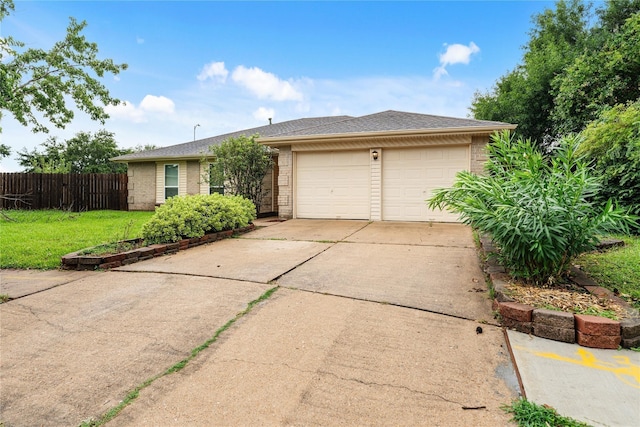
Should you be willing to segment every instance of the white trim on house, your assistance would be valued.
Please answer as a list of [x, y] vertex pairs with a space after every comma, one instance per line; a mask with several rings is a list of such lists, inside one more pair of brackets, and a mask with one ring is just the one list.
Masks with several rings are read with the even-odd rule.
[[187, 194], [187, 161], [168, 161], [166, 162], [160, 162], [156, 163], [156, 205], [162, 204], [166, 201], [165, 196], [165, 165], [178, 165], [178, 195], [182, 196]]

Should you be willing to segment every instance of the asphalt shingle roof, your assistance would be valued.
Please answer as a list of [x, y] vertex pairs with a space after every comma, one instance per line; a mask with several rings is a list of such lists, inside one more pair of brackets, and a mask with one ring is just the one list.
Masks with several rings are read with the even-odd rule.
[[127, 161], [148, 160], [168, 158], [198, 158], [207, 152], [209, 147], [220, 143], [228, 138], [243, 135], [249, 136], [257, 133], [263, 138], [274, 138], [285, 137], [367, 133], [439, 129], [480, 128], [494, 128], [498, 129], [513, 128], [511, 124], [501, 122], [456, 118], [390, 110], [360, 117], [342, 116], [334, 116], [298, 119], [244, 130], [185, 143], [117, 157], [112, 160]]
[[513, 126], [507, 123], [470, 119], [465, 119], [423, 114], [402, 112], [391, 110], [373, 114], [329, 123], [311, 128], [298, 129], [279, 134], [273, 137], [307, 136], [358, 133], [387, 132], [409, 130], [442, 129], [485, 127], [495, 127], [500, 128]]
[[250, 136], [258, 133], [261, 137], [267, 137], [279, 134], [292, 132], [306, 128], [312, 128], [334, 122], [341, 121], [352, 118], [351, 116], [326, 116], [328, 117], [305, 118], [288, 121], [234, 132], [175, 145], [160, 148], [116, 157], [111, 160], [118, 161], [127, 161], [148, 160], [164, 158], [198, 158], [207, 152], [210, 146], [219, 144], [226, 139], [243, 135]]

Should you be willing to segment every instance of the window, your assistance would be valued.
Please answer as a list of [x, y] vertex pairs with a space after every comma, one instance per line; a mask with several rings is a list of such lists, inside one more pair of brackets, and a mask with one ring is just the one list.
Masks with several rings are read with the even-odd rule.
[[179, 171], [178, 164], [165, 164], [165, 174], [164, 178], [165, 182], [165, 200], [171, 197], [178, 195]]
[[224, 181], [220, 179], [215, 177], [213, 171], [213, 165], [210, 165], [209, 170], [209, 194], [213, 194], [216, 193], [224, 195]]

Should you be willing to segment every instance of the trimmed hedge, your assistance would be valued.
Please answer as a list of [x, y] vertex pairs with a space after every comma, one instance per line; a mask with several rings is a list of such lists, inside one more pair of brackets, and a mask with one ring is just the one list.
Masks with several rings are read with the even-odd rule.
[[225, 196], [217, 194], [209, 195], [192, 195], [169, 198], [166, 203], [157, 208], [155, 213], [149, 221], [142, 226], [142, 237], [148, 244], [176, 242], [183, 238], [201, 237], [208, 233], [245, 227], [256, 218], [256, 208], [252, 202], [240, 196]]

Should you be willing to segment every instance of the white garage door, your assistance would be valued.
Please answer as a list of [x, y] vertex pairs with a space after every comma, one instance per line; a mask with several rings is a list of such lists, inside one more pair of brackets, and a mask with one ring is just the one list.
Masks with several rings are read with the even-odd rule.
[[446, 147], [411, 148], [405, 149], [384, 149], [382, 157], [382, 220], [423, 221], [458, 222], [458, 216], [447, 211], [433, 210], [428, 209], [426, 201], [431, 195], [434, 189], [452, 186], [457, 171], [468, 170], [469, 164], [469, 155], [468, 146], [450, 146]]
[[369, 150], [365, 151], [329, 152], [297, 152], [296, 169], [296, 217], [301, 218], [346, 219], [370, 219], [370, 169]]

